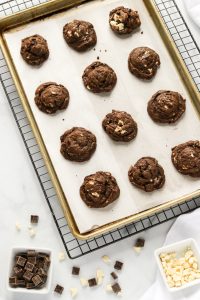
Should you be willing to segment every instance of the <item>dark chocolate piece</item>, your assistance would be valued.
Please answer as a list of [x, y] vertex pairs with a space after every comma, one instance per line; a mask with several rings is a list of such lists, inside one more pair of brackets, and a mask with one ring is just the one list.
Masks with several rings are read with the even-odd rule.
[[34, 250], [27, 250], [27, 256], [30, 257], [36, 257], [37, 255], [36, 251]]
[[36, 257], [35, 256], [33, 257], [28, 257], [27, 261], [30, 263], [35, 265], [36, 263]]
[[139, 247], [140, 248], [144, 247], [145, 241], [143, 238], [138, 238], [135, 243], [135, 247]]
[[24, 267], [27, 260], [28, 259], [23, 258], [25, 257], [19, 256], [17, 260], [16, 265], [23, 267]]
[[34, 264], [33, 264], [29, 262], [27, 262], [24, 268], [24, 269], [29, 271], [32, 272], [34, 268]]
[[34, 224], [37, 224], [39, 220], [39, 216], [37, 215], [31, 215], [30, 218], [30, 222]]
[[104, 172], [100, 171], [85, 177], [82, 185], [80, 188], [80, 195], [82, 199], [88, 207], [95, 208], [100, 208], [105, 207], [113, 202], [118, 198], [120, 194], [120, 190], [116, 180], [109, 172]]
[[21, 279], [17, 280], [16, 284], [17, 284], [18, 287], [25, 287], [26, 285], [26, 284], [25, 280], [21, 280], [23, 279], [19, 280]]
[[19, 279], [20, 275], [21, 277], [23, 273], [23, 268], [16, 266], [13, 268], [14, 275], [15, 273]]
[[73, 267], [72, 270], [72, 274], [75, 275], [79, 275], [80, 269], [79, 267]]
[[39, 268], [37, 272], [40, 276], [46, 276], [47, 273], [46, 272], [43, 268]]
[[123, 266], [123, 263], [119, 261], [116, 261], [114, 265], [114, 268], [117, 270], [121, 270]]
[[23, 278], [28, 281], [32, 281], [31, 280], [34, 274], [32, 272], [28, 271], [27, 271], [23, 274]]
[[92, 278], [88, 280], [89, 287], [92, 287], [97, 285], [97, 283], [96, 278]]
[[115, 283], [115, 284], [111, 286], [114, 293], [117, 294], [120, 292], [121, 292], [121, 288], [119, 284], [117, 283]]
[[116, 273], [115, 272], [111, 272], [110, 274], [115, 281], [118, 277]]
[[39, 276], [41, 275], [34, 275], [36, 276], [32, 277], [32, 280], [35, 286], [37, 286], [42, 283], [43, 283], [43, 281], [41, 277]]
[[64, 287], [61, 286], [57, 284], [54, 290], [54, 292], [55, 292], [61, 295], [63, 293]]
[[33, 289], [35, 287], [34, 283], [30, 282], [27, 282], [26, 284], [26, 288], [29, 289]]
[[11, 277], [9, 277], [9, 283], [12, 287], [15, 286], [16, 286], [17, 282], [17, 277], [13, 276]]

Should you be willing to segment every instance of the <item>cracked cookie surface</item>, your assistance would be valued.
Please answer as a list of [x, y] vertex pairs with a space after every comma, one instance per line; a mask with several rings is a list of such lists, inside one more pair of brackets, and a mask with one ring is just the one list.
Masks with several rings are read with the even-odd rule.
[[49, 114], [53, 114], [60, 110], [66, 109], [69, 103], [69, 93], [67, 89], [63, 85], [55, 83], [56, 82], [48, 82], [41, 84], [36, 90], [34, 99], [37, 106], [42, 112]]
[[61, 142], [61, 146], [60, 151], [64, 158], [69, 160], [72, 161], [81, 162], [89, 160], [96, 149], [96, 138], [94, 134], [88, 130], [85, 129], [81, 127], [74, 127], [69, 130], [66, 131], [60, 138]]
[[159, 56], [155, 51], [148, 47], [139, 47], [134, 49], [133, 49], [129, 55], [128, 62], [128, 66], [131, 73], [137, 77], [141, 79], [148, 80], [152, 79], [155, 75], [159, 66], [160, 66], [160, 60]]
[[159, 90], [158, 92], [153, 95], [148, 103], [147, 110], [149, 115], [152, 119], [154, 122], [161, 123], [174, 123], [182, 116], [186, 109], [185, 100], [178, 92], [171, 91], [165, 90]]
[[100, 208], [105, 207], [112, 203], [113, 202], [118, 198], [120, 194], [120, 190], [116, 180], [109, 172], [105, 172], [99, 171], [84, 178], [84, 181], [80, 188], [80, 195], [82, 199], [88, 207], [95, 208]]
[[175, 167], [177, 171], [185, 175], [189, 175], [192, 177], [200, 177], [200, 141], [196, 140], [197, 141], [189, 141], [185, 143], [180, 144], [172, 148], [172, 152], [171, 156], [172, 162]]
[[47, 41], [41, 36], [37, 34], [36, 35], [30, 36], [26, 38], [22, 39], [20, 52], [24, 61], [30, 65], [35, 66], [33, 65], [37, 66], [41, 65], [49, 56], [49, 51]]
[[90, 65], [85, 69], [82, 77], [84, 85], [85, 85], [86, 89], [94, 93], [111, 92], [111, 91], [114, 87], [117, 81], [117, 77], [113, 69], [106, 64], [96, 61], [98, 62], [95, 62]]
[[132, 140], [136, 137], [137, 133], [137, 124], [133, 119], [131, 115], [123, 111], [120, 111], [112, 110], [112, 112], [108, 114], [107, 114], [102, 123], [102, 125], [105, 131], [110, 137], [112, 139], [116, 141], [128, 142]]
[[134, 166], [131, 166], [128, 172], [129, 181], [135, 186], [145, 191], [146, 192], [151, 192], [158, 189], [162, 188], [165, 182], [165, 178], [164, 169], [159, 165], [157, 160], [155, 158], [149, 157], [143, 157], [137, 161]]
[[71, 22], [66, 24], [63, 28], [63, 35], [65, 40], [70, 47], [80, 52], [85, 51], [94, 46], [96, 45], [97, 39], [96, 33], [92, 24], [89, 22], [84, 21], [80, 20], [75, 20]]
[[121, 6], [112, 10], [109, 15], [109, 22], [111, 29], [115, 32], [119, 34], [129, 34], [133, 32], [136, 28], [140, 27], [141, 23], [138, 12], [131, 9]]

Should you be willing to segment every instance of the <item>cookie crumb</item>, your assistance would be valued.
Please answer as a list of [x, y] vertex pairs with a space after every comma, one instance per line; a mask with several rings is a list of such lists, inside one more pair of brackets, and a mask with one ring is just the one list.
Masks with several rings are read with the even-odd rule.
[[60, 252], [59, 251], [58, 256], [59, 261], [64, 261], [65, 260], [65, 256], [64, 252]]
[[97, 56], [97, 60], [101, 59], [99, 58], [101, 57]]
[[16, 222], [15, 226], [17, 231], [21, 231], [21, 224], [18, 222]]
[[106, 287], [106, 291], [109, 292], [113, 292], [113, 290], [111, 284], [107, 284]]
[[88, 285], [88, 281], [84, 278], [80, 278], [80, 282], [82, 286], [83, 287], [89, 286]]
[[32, 239], [36, 234], [36, 229], [35, 231], [32, 227], [30, 230], [29, 228], [29, 235]]
[[141, 31], [141, 34], [143, 34], [143, 31]]
[[110, 260], [109, 256], [105, 255], [103, 257], [102, 255], [102, 260], [106, 263], [110, 263], [111, 262], [111, 258]]
[[98, 285], [102, 284], [104, 276], [104, 274], [103, 270], [99, 269], [97, 269], [96, 274], [97, 283]]

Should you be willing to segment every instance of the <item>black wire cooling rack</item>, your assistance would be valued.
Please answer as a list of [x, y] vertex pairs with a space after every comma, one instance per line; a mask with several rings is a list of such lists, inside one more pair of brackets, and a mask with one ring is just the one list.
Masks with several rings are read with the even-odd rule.
[[[182, 204], [174, 206], [169, 209], [145, 218], [118, 229], [112, 231], [98, 237], [86, 241], [76, 240], [71, 233], [65, 219], [54, 189], [38, 147], [27, 118], [22, 106], [14, 84], [2, 53], [0, 51], [0, 79], [8, 100], [9, 104], [25, 145], [43, 191], [46, 200], [50, 209], [59, 233], [69, 257], [76, 258], [123, 239], [162, 223], [200, 207], [200, 198], [192, 199]], [[195, 83], [200, 91], [200, 51], [175, 2], [167, 0], [155, 0], [155, 4], [168, 28], [173, 39], [182, 56], [183, 59], [188, 68]], [[10, 0], [8, 1], [0, 1], [0, 17], [5, 16], [38, 4], [49, 1], [47, 0]]]

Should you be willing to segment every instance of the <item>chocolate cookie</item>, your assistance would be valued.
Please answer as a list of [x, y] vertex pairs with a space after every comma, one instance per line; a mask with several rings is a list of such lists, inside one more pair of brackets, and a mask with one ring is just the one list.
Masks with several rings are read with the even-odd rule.
[[57, 112], [55, 111], [66, 109], [68, 105], [69, 101], [69, 93], [67, 89], [62, 85], [54, 82], [48, 82], [40, 85], [36, 90], [35, 95], [35, 99], [34, 99], [36, 104], [41, 111], [46, 113], [49, 114], [53, 114]]
[[72, 161], [81, 162], [89, 160], [96, 148], [96, 138], [94, 134], [87, 130], [83, 128], [79, 127], [74, 127], [69, 130], [66, 131], [60, 138], [61, 142], [61, 146], [60, 151], [64, 158]]
[[165, 176], [163, 168], [159, 165], [157, 160], [155, 158], [149, 157], [142, 157], [142, 158], [138, 160], [134, 166], [131, 166], [128, 172], [128, 176], [131, 183], [137, 187], [145, 191], [146, 192], [151, 192], [157, 189], [158, 189], [162, 188], [165, 182]]
[[159, 66], [160, 66], [160, 59], [158, 54], [153, 50], [147, 47], [140, 47], [133, 49], [129, 56], [128, 61], [128, 65], [130, 72], [136, 76], [137, 77], [141, 79], [149, 80], [153, 78], [155, 75]]
[[79, 52], [84, 51], [91, 47], [95, 46], [97, 39], [96, 33], [92, 24], [88, 22], [79, 20], [75, 20], [71, 22], [66, 24], [63, 28], [63, 34], [64, 38], [68, 45]]
[[96, 61], [90, 65], [85, 69], [82, 77], [85, 87], [90, 91], [94, 93], [110, 92], [114, 87], [117, 81], [117, 77], [113, 69], [106, 64]]
[[112, 110], [112, 113], [107, 114], [102, 123], [102, 125], [105, 131], [110, 137], [111, 138], [116, 141], [128, 142], [135, 138], [137, 134], [137, 124], [133, 119], [130, 114], [127, 113], [123, 111], [118, 111]]
[[138, 12], [131, 9], [126, 8], [122, 6], [121, 6], [112, 10], [109, 15], [109, 22], [111, 29], [115, 32], [119, 34], [128, 34], [132, 32], [141, 25], [141, 23]]
[[36, 34], [36, 35], [31, 36], [23, 39], [21, 43], [21, 50], [20, 52], [23, 58], [29, 65], [33, 65], [38, 66], [42, 64], [49, 56], [49, 51], [47, 41], [41, 36]]
[[86, 204], [88, 207], [95, 208], [101, 208], [107, 206], [118, 198], [120, 193], [120, 190], [117, 183], [115, 178], [108, 172], [103, 172], [99, 171], [84, 178], [84, 181], [80, 188], [80, 195], [82, 199]]
[[196, 140], [197, 141], [189, 141], [185, 143], [179, 144], [179, 145], [172, 148], [172, 154], [171, 156], [172, 162], [177, 170], [179, 172], [185, 175], [189, 175], [193, 177], [200, 177], [200, 141]]
[[177, 92], [170, 91], [166, 90], [159, 90], [158, 92], [154, 94], [148, 103], [147, 110], [149, 115], [152, 119], [154, 121], [160, 123], [175, 123], [182, 115], [185, 111], [186, 107], [185, 103], [185, 99]]

